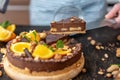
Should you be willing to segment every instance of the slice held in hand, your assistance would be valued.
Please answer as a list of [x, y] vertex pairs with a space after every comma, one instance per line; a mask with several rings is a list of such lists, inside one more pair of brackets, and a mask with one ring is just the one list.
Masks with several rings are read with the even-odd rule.
[[69, 34], [82, 33], [82, 34], [86, 33], [86, 22], [84, 20], [77, 17], [70, 17], [70, 18], [59, 20], [61, 21], [55, 21], [51, 22], [51, 28], [50, 32], [53, 34]]

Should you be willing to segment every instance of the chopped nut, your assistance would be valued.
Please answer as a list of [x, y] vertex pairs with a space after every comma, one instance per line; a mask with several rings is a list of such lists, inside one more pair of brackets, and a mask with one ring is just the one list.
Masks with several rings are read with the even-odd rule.
[[116, 80], [120, 80], [120, 73], [118, 73], [116, 77]]
[[2, 75], [2, 71], [0, 71], [0, 78]]
[[55, 54], [54, 59], [58, 60], [62, 58], [62, 55], [58, 54]]
[[95, 45], [96, 43], [96, 41], [94, 40], [92, 40], [90, 41], [91, 45]]
[[119, 72], [120, 71], [116, 70], [111, 73], [113, 76], [116, 76]]
[[6, 54], [6, 48], [1, 48], [0, 51], [1, 53]]
[[116, 56], [119, 57], [120, 57], [120, 48], [117, 48], [116, 52]]
[[120, 34], [117, 36], [117, 40], [120, 41]]
[[64, 45], [63, 50], [67, 50], [69, 47], [70, 46], [65, 46]]
[[39, 57], [35, 57], [34, 59], [37, 63], [39, 61]]
[[97, 45], [96, 48], [98, 50], [102, 49], [100, 47], [100, 46]]
[[88, 36], [90, 37], [87, 37], [87, 40], [92, 40], [92, 37]]
[[41, 39], [45, 39], [47, 35], [46, 33], [39, 33]]
[[104, 47], [102, 46], [99, 47], [102, 49], [104, 49]]
[[105, 58], [100, 59], [103, 61], [105, 61]]
[[67, 31], [69, 29], [65, 28], [61, 28], [61, 31]]
[[15, 40], [14, 38], [12, 42], [13, 44], [19, 41], [15, 38]]
[[110, 65], [112, 66], [108, 67], [107, 72], [111, 72], [115, 70], [119, 70], [119, 66], [117, 65]]
[[83, 73], [86, 73], [87, 70], [84, 68], [82, 70]]
[[73, 47], [72, 50], [75, 50], [76, 48], [77, 47]]
[[108, 54], [105, 53], [104, 56], [106, 58], [108, 58]]
[[33, 51], [37, 44], [35, 43], [37, 42], [31, 42], [30, 47], [30, 52], [34, 52]]
[[98, 71], [99, 76], [100, 75], [103, 75], [105, 73], [102, 71]]
[[107, 73], [106, 76], [108, 78], [112, 77], [112, 74], [111, 73]]

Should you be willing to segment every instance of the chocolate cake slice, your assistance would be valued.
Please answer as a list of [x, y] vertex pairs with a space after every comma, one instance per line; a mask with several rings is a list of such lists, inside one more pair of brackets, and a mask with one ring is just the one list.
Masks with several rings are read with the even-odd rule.
[[71, 34], [80, 33], [84, 34], [86, 31], [86, 22], [84, 20], [77, 17], [69, 17], [71, 18], [63, 19], [62, 20], [57, 22], [55, 21], [51, 22], [51, 30], [50, 30], [52, 34]]

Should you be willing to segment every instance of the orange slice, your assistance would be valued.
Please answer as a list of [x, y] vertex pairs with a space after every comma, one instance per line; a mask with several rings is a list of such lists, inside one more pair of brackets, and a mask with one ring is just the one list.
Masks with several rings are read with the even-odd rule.
[[16, 28], [16, 25], [14, 24], [10, 24], [12, 25], [9, 25], [6, 29], [12, 32], [14, 32]]
[[17, 42], [19, 43], [12, 44], [10, 48], [12, 52], [13, 51], [15, 54], [19, 54], [17, 55], [21, 54], [24, 54], [24, 49], [27, 48], [30, 52], [30, 43], [26, 42]]
[[2, 41], [6, 42], [14, 38], [15, 38], [16, 35], [13, 33], [1, 27], [0, 28], [0, 41]]
[[53, 53], [58, 54], [65, 55], [70, 53], [70, 51], [69, 50], [65, 50], [65, 51], [61, 49], [58, 49]]
[[34, 50], [32, 55], [33, 57], [37, 57], [43, 59], [48, 59], [54, 56], [54, 54], [50, 49], [43, 45], [40, 45], [40, 44], [36, 46], [35, 50]]
[[34, 40], [39, 41], [40, 41], [40, 37], [38, 33], [34, 30], [32, 31], [31, 31], [25, 35], [32, 41], [36, 41]]
[[6, 42], [7, 42], [15, 38], [16, 36], [15, 32], [14, 34], [13, 32], [10, 37], [7, 39], [3, 41]]

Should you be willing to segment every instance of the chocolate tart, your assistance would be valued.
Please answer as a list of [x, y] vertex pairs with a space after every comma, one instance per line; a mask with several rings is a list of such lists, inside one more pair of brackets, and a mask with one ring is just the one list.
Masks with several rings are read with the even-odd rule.
[[[7, 52], [6, 56], [4, 60], [5, 65], [4, 66], [5, 71], [12, 79], [19, 80], [24, 80], [22, 79], [30, 80], [34, 80], [32, 79], [39, 80], [65, 80], [70, 79], [74, 77], [79, 74], [84, 65], [84, 57], [82, 53], [82, 47], [81, 43], [78, 43], [73, 39], [68, 38], [69, 36], [58, 34], [57, 35], [57, 36], [53, 34], [47, 34], [46, 37], [39, 42], [41, 44], [46, 43], [48, 45], [52, 45], [56, 43], [57, 43], [58, 40], [62, 40], [63, 41], [65, 45], [69, 46], [70, 52], [70, 54], [62, 55], [63, 56], [59, 58], [55, 58], [56, 53], [54, 56], [47, 59], [43, 59], [39, 58], [39, 59], [32, 56], [33, 57], [29, 57], [25, 55], [18, 56], [14, 55], [14, 53], [10, 48], [13, 43], [14, 45], [14, 40], [10, 41], [6, 46], [7, 50]], [[22, 38], [15, 43], [21, 42], [25, 42], [28, 40], [25, 40]], [[50, 38], [50, 37], [54, 37], [55, 38]], [[67, 76], [69, 77], [66, 77]]]

